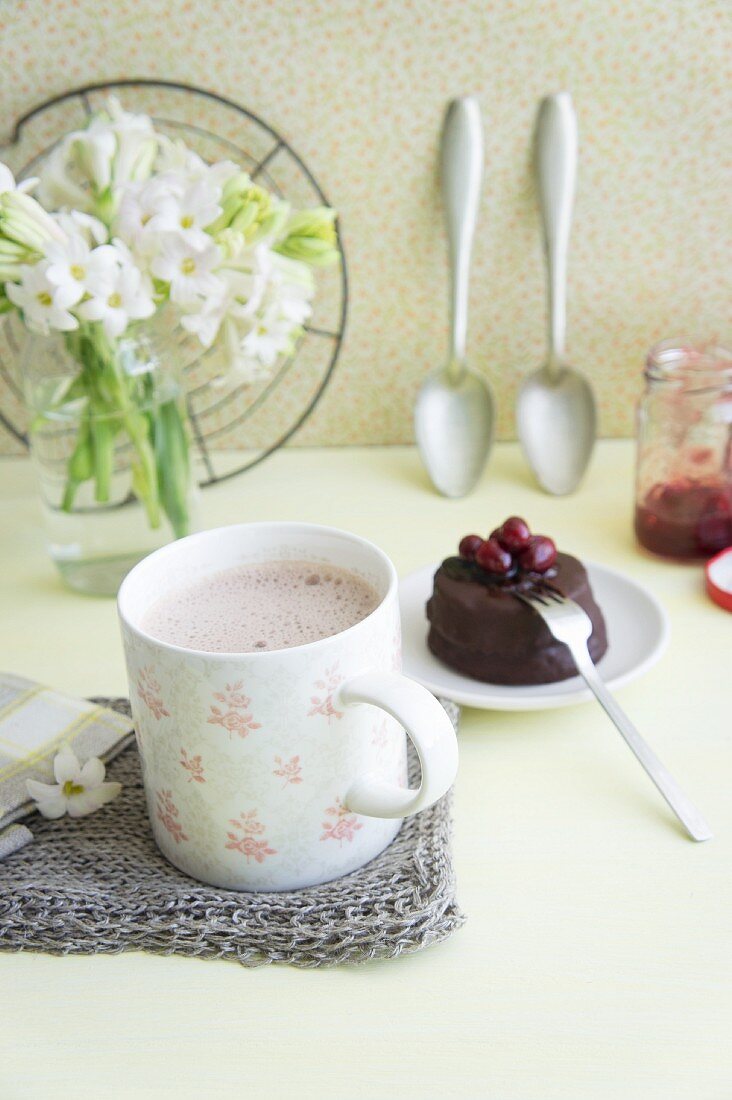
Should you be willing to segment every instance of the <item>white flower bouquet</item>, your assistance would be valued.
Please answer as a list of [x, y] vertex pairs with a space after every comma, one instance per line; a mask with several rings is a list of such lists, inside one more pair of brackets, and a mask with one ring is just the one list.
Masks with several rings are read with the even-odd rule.
[[0, 312], [16, 310], [29, 330], [43, 334], [60, 333], [79, 370], [54, 396], [56, 411], [71, 405], [82, 410], [61, 506], [71, 512], [79, 485], [93, 481], [95, 501], [108, 501], [116, 445], [124, 435], [132, 445], [132, 490], [145, 507], [150, 525], [156, 527], [165, 513], [177, 537], [187, 532], [188, 443], [184, 415], [175, 399], [152, 407], [145, 401], [146, 390], [122, 354], [125, 334], [167, 304], [204, 350], [221, 341], [228, 369], [247, 382], [265, 377], [292, 349], [311, 311], [315, 287], [313, 268], [338, 261], [334, 211], [322, 208], [298, 212], [254, 182], [234, 162], [207, 163], [183, 143], [155, 131], [149, 116], [127, 113], [114, 98], [82, 130], [66, 135], [48, 159], [39, 178], [16, 185], [8, 168], [0, 162]]

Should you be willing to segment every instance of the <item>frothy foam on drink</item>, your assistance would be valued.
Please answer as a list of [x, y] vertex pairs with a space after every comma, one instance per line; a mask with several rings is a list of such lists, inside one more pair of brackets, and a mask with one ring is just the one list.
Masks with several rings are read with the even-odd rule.
[[304, 561], [271, 561], [238, 566], [217, 572], [167, 594], [152, 605], [142, 620], [142, 628], [157, 639], [187, 648], [213, 652], [248, 652], [289, 648], [334, 635], [361, 621], [378, 606], [379, 598], [374, 588], [362, 578], [340, 567]]

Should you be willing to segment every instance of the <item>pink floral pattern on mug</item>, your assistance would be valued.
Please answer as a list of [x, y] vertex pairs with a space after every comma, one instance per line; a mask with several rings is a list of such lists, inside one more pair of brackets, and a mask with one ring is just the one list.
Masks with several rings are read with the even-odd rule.
[[325, 813], [335, 820], [327, 820], [322, 823], [324, 831], [320, 841], [335, 840], [342, 846], [344, 840], [350, 842], [354, 840], [356, 831], [362, 829], [362, 823], [358, 821], [357, 816], [349, 811], [340, 798], [336, 797], [333, 805], [327, 808]]
[[169, 717], [170, 713], [164, 705], [161, 693], [161, 687], [150, 667], [140, 669], [137, 681], [137, 694], [158, 721], [163, 717]]
[[181, 747], [181, 758], [180, 763], [183, 768], [190, 772], [188, 782], [194, 781], [197, 783], [202, 784], [206, 782], [201, 755], [196, 755], [189, 758], [186, 749]]
[[384, 717], [378, 722], [373, 731], [371, 741], [372, 745], [378, 749], [381, 755], [384, 755], [390, 743], [387, 725], [387, 719]]
[[157, 811], [156, 816], [177, 844], [189, 839], [185, 833], [179, 820], [179, 811], [172, 798], [172, 792], [168, 789], [156, 792]]
[[289, 784], [295, 785], [302, 783], [300, 756], [295, 754], [288, 762], [278, 755], [275, 758], [275, 763], [279, 766], [273, 770], [273, 775], [283, 778], [284, 782], [282, 785], [283, 789]]
[[343, 677], [338, 673], [338, 662], [326, 670], [322, 678], [315, 681], [314, 690], [318, 690], [319, 694], [311, 696], [312, 709], [308, 712], [308, 716], [325, 715], [330, 725], [331, 719], [339, 719], [343, 718], [343, 712], [336, 709], [334, 705], [334, 697], [337, 689], [343, 681]]
[[248, 710], [251, 700], [242, 692], [243, 682], [239, 681], [233, 684], [227, 684], [224, 692], [214, 692], [214, 698], [224, 705], [222, 707], [214, 704], [210, 705], [211, 715], [207, 720], [209, 724], [220, 725], [230, 733], [235, 732], [242, 738], [246, 738], [250, 732], [261, 728], [260, 724], [255, 722]]
[[225, 848], [238, 851], [246, 857], [247, 863], [252, 859], [261, 864], [269, 856], [276, 854], [276, 850], [270, 847], [267, 839], [261, 836], [265, 831], [265, 827], [258, 819], [256, 810], [251, 810], [240, 814], [238, 819], [230, 819], [230, 823], [235, 831], [227, 831], [228, 840], [224, 843]]

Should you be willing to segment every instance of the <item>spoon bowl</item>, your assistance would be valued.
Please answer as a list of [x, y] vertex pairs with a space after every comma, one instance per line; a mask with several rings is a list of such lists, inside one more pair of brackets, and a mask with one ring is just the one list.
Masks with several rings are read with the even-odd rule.
[[594, 397], [590, 385], [580, 373], [566, 366], [553, 373], [546, 366], [526, 377], [520, 388], [517, 407], [518, 432], [526, 458], [542, 488], [553, 495], [566, 495], [575, 490], [585, 471], [593, 450], [596, 432], [596, 414]]
[[415, 424], [416, 440], [429, 476], [440, 493], [451, 498], [458, 498], [467, 494], [477, 482], [485, 465], [492, 441], [494, 420], [492, 399], [487, 383], [480, 375], [467, 367], [453, 380], [449, 368], [439, 369], [430, 374], [420, 388], [415, 409]]

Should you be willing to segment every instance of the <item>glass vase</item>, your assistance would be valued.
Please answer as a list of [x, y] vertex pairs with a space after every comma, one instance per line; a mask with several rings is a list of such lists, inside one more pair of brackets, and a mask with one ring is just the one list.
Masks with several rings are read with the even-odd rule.
[[157, 319], [132, 326], [120, 337], [110, 339], [99, 322], [84, 324], [76, 331], [29, 338], [21, 364], [22, 381], [30, 414], [30, 447], [40, 489], [49, 552], [67, 585], [76, 590], [93, 595], [114, 595], [128, 570], [150, 551], [197, 528], [197, 490], [192, 476], [184, 398], [174, 341]]

